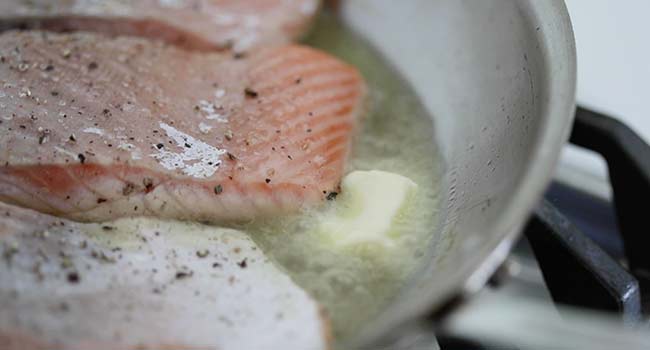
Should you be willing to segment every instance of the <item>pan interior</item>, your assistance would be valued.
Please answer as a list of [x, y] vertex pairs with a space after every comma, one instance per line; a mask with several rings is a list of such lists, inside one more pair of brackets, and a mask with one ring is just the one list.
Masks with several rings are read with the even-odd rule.
[[431, 228], [435, 232], [420, 270], [398, 298], [358, 336], [362, 345], [381, 338], [384, 343], [401, 330], [397, 327], [424, 315], [456, 293], [475, 290], [481, 286], [506, 255], [529, 211], [536, 202], [550, 178], [561, 148], [567, 138], [574, 108], [575, 86], [575, 50], [570, 22], [562, 1], [458, 0], [415, 0], [396, 4], [389, 0], [359, 0], [342, 3], [341, 15], [347, 25], [373, 45], [408, 82], [419, 97], [433, 121], [431, 138], [437, 142], [442, 164], [439, 185], [439, 207], [430, 209], [432, 215], [438, 215], [437, 224]]

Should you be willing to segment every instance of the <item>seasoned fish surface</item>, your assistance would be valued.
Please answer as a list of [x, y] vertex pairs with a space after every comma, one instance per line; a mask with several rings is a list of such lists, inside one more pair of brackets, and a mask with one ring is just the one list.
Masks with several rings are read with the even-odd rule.
[[92, 34], [56, 34], [36, 32], [9, 32], [0, 38], [0, 200], [79, 221], [100, 221], [119, 217], [144, 215], [205, 221], [236, 220], [297, 210], [304, 206], [318, 203], [336, 190], [344, 170], [365, 89], [362, 78], [354, 68], [324, 53], [305, 47], [293, 45], [262, 50], [243, 58], [235, 58], [230, 55], [193, 53], [135, 38], [112, 39]]
[[129, 219], [103, 224], [80, 224], [0, 203], [0, 348], [4, 350], [54, 349], [103, 350], [128, 349], [328, 349], [328, 322], [323, 316], [318, 304], [269, 261], [244, 232], [196, 224], [158, 221], [153, 219]]
[[100, 32], [113, 35], [130, 35], [161, 39], [187, 48], [198, 49], [220, 49], [231, 48], [237, 52], [242, 52], [255, 47], [285, 43], [298, 37], [307, 30], [319, 6], [319, 0], [101, 0], [2, 0], [0, 4], [0, 29], [22, 28], [41, 29], [60, 31], [75, 31], [79, 30]]

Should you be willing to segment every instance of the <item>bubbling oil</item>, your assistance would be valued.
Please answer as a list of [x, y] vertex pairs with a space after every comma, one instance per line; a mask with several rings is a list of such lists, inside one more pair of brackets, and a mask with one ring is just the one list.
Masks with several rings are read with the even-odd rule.
[[347, 171], [377, 169], [401, 174], [415, 181], [419, 187], [407, 219], [397, 224], [399, 233], [395, 247], [388, 249], [367, 245], [359, 245], [344, 250], [325, 241], [315, 228], [324, 208], [289, 217], [255, 221], [243, 227], [263, 250], [301, 286], [323, 305], [331, 319], [335, 340], [340, 341], [354, 334], [387, 305], [398, 292], [418, 265], [432, 237], [437, 205], [436, 181], [438, 177], [437, 154], [434, 141], [432, 120], [411, 88], [373, 48], [343, 26], [331, 15], [326, 13], [321, 15], [314, 29], [304, 43], [328, 52], [357, 67], [365, 78], [369, 89], [368, 105], [360, 131], [355, 140]]

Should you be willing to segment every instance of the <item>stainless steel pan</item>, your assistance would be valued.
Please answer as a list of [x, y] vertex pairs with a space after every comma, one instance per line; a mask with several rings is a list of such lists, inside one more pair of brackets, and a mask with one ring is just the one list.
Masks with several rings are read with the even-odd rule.
[[436, 234], [428, 250], [427, 263], [406, 288], [383, 313], [365, 328], [357, 340], [357, 345], [375, 344], [397, 336], [403, 326], [442, 306], [454, 296], [477, 291], [506, 257], [529, 213], [552, 176], [560, 151], [568, 136], [575, 107], [576, 57], [572, 27], [563, 1], [507, 0], [413, 0], [396, 2], [391, 0], [352, 0], [341, 2], [339, 10], [344, 21], [376, 47], [412, 85], [433, 118], [435, 134], [444, 164], [438, 226], [432, 228]]

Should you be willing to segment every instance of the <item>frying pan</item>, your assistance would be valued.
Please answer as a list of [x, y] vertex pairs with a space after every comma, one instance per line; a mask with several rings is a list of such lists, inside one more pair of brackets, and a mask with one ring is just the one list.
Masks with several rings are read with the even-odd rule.
[[[430, 115], [435, 126], [432, 138], [436, 140], [440, 152], [430, 157], [441, 157], [444, 171], [441, 179], [432, 179], [440, 189], [440, 206], [436, 211], [439, 219], [422, 266], [411, 281], [386, 309], [364, 328], [348, 348], [375, 348], [379, 345], [390, 346], [419, 330], [411, 326], [432, 312], [439, 311], [451, 301], [478, 291], [504, 260], [527, 218], [552, 176], [560, 151], [568, 137], [575, 107], [576, 60], [573, 33], [567, 11], [562, 0], [413, 0], [396, 2], [392, 0], [351, 0], [339, 2], [338, 11], [344, 22], [374, 46], [412, 86]], [[517, 305], [493, 300], [487, 307], [473, 309], [476, 316], [493, 315], [500, 311], [509, 312], [510, 317], [490, 321], [510, 321], [509, 326], [518, 320], [513, 313]], [[466, 314], [461, 312], [451, 321], [461, 322]]]
[[527, 218], [552, 176], [561, 149], [568, 137], [575, 107], [576, 57], [572, 27], [563, 1], [505, 0], [412, 0], [396, 3], [391, 0], [356, 0], [340, 2], [338, 11], [345, 23], [372, 44], [414, 88], [432, 118], [440, 154], [444, 168], [440, 184], [439, 220], [423, 266], [383, 313], [367, 325], [353, 342], [356, 347], [370, 347], [377, 344], [389, 344], [400, 337], [407, 325], [446, 305], [451, 299], [478, 291], [506, 257]]

